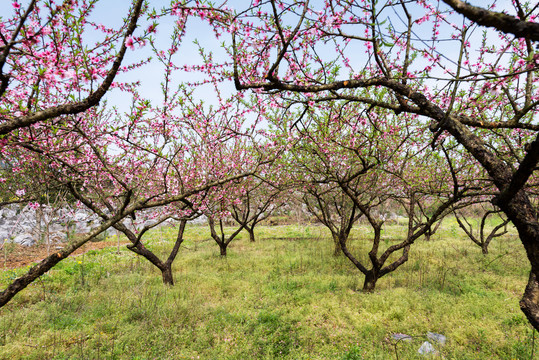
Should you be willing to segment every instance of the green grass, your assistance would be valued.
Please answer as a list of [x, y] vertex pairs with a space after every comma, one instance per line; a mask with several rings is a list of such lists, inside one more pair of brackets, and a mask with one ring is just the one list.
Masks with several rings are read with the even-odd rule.
[[[381, 279], [374, 294], [361, 293], [363, 277], [344, 257], [334, 258], [331, 254], [333, 244], [324, 228], [315, 226], [301, 227], [292, 225], [258, 228], [256, 243], [250, 243], [246, 233], [232, 242], [226, 259], [220, 258], [218, 247], [210, 238], [206, 227], [187, 227], [185, 241], [174, 266], [175, 286], [169, 288], [162, 286], [160, 273], [148, 262], [124, 249], [118, 255], [115, 248], [93, 251], [78, 257], [65, 260], [0, 310], [0, 359], [359, 359], [425, 359], [417, 353], [428, 331], [444, 334], [448, 340], [445, 346], [436, 346], [444, 359], [530, 359], [532, 348], [532, 331], [517, 304], [526, 282], [528, 267], [524, 252], [513, 232], [493, 242], [487, 257], [461, 233], [454, 220], [448, 219], [430, 243], [420, 240], [412, 247], [409, 261], [395, 272]], [[175, 237], [174, 228], [150, 233], [148, 247], [163, 255]], [[351, 249], [362, 259], [366, 259], [369, 229], [359, 226], [352, 232]], [[406, 229], [395, 224], [384, 232], [385, 243], [389, 244]], [[391, 333], [404, 333], [414, 336], [412, 343], [393, 344]], [[2, 288], [23, 269], [0, 272], [0, 284]]]

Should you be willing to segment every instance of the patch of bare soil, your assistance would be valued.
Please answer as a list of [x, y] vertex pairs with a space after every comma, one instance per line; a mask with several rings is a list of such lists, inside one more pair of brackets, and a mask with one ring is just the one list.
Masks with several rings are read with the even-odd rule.
[[[47, 251], [47, 246], [43, 244], [31, 246], [24, 246], [16, 244], [6, 244], [6, 249], [0, 249], [0, 269], [11, 269], [25, 266], [41, 260], [48, 256]], [[69, 256], [76, 256], [91, 250], [102, 249], [106, 247], [118, 246], [116, 241], [105, 241], [93, 242], [89, 241]], [[59, 243], [50, 245], [50, 254], [60, 250], [63, 246], [63, 244]], [[121, 243], [120, 247], [126, 244], [128, 243]]]

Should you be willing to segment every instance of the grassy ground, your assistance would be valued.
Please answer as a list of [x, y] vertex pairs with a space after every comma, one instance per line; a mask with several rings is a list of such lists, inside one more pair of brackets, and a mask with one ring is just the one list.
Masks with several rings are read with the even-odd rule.
[[[160, 275], [149, 263], [124, 249], [118, 254], [114, 248], [90, 252], [62, 262], [51, 272], [22, 292], [9, 304], [0, 310], [0, 359], [7, 359], [309, 359], [407, 359], [426, 358], [416, 354], [428, 331], [444, 334], [448, 339], [445, 345], [435, 345], [441, 358], [450, 359], [531, 359], [534, 335], [517, 304], [524, 288], [528, 267], [524, 252], [513, 233], [494, 241], [489, 255], [483, 256], [479, 248], [463, 237], [455, 222], [449, 219], [430, 243], [420, 240], [412, 248], [410, 260], [395, 272], [380, 280], [375, 294], [360, 293], [363, 277], [345, 258], [332, 256], [332, 243], [323, 227], [276, 226], [258, 228], [258, 242], [249, 244], [246, 235], [231, 244], [227, 259], [219, 258], [217, 245], [210, 239], [206, 227], [188, 227], [185, 241], [174, 268], [176, 285], [168, 289], [162, 285]], [[165, 229], [149, 235], [149, 247], [163, 253], [174, 237], [174, 229]], [[353, 231], [352, 250], [365, 253], [368, 228], [358, 227]], [[0, 272], [0, 284], [2, 288], [23, 269]], [[404, 333], [414, 336], [413, 342], [394, 344], [391, 333]], [[395, 225], [384, 233], [387, 245], [405, 229]]]

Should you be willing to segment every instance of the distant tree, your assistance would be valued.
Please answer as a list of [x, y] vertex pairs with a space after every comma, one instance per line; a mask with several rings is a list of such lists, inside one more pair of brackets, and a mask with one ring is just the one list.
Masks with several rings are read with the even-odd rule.
[[[358, 111], [357, 104], [344, 102], [324, 103], [316, 105], [309, 104], [298, 114], [276, 116], [276, 132], [288, 146], [289, 153], [287, 158], [283, 160], [289, 164], [289, 171], [309, 210], [331, 231], [334, 241], [339, 241], [334, 253], [341, 251], [365, 277], [363, 290], [369, 292], [374, 290], [379, 279], [398, 268], [408, 260], [411, 245], [420, 237], [424, 235], [466, 196], [471, 196], [471, 186], [463, 176], [470, 167], [457, 164], [447, 155], [451, 150], [436, 151], [430, 150], [428, 145], [420, 146], [424, 133], [415, 131], [413, 125], [418, 119], [412, 115], [400, 120], [389, 112], [380, 110], [369, 113]], [[387, 222], [384, 210], [391, 203], [400, 205], [408, 216], [408, 230], [406, 235], [396, 239], [397, 243], [383, 249], [382, 231]], [[371, 228], [373, 235], [369, 242], [368, 264], [361, 260], [348, 245], [347, 240], [354, 223], [362, 216]], [[283, 107], [285, 115], [290, 107]], [[361, 242], [367, 241], [363, 236]]]
[[[474, 221], [473, 216], [461, 214], [456, 210], [453, 212], [456, 220], [459, 226], [473, 243], [480, 247], [484, 255], [488, 254], [488, 247], [493, 239], [504, 235], [508, 232], [507, 225], [509, 223], [509, 219], [504, 218], [499, 209], [484, 209], [482, 206], [483, 210], [475, 232], [473, 223]], [[493, 225], [489, 225], [489, 218], [496, 217], [499, 221]], [[490, 220], [491, 221], [497, 221], [495, 220]]]
[[356, 203], [351, 200], [341, 189], [337, 184], [317, 184], [315, 185], [306, 185], [304, 186], [302, 199], [308, 210], [316, 219], [330, 230], [334, 245], [333, 255], [338, 256], [342, 254], [342, 249], [341, 244], [346, 243], [354, 225], [363, 214], [358, 209]]
[[172, 266], [176, 258], [184, 239], [183, 236], [187, 222], [191, 217], [186, 217], [179, 219], [179, 223], [177, 235], [169, 254], [165, 261], [159, 258], [156, 254], [143, 244], [142, 238], [147, 231], [160, 225], [164, 222], [172, 218], [173, 217], [169, 215], [152, 222], [151, 224], [143, 226], [142, 229], [131, 229], [124, 224], [119, 222], [114, 225], [114, 228], [126, 235], [131, 244], [127, 246], [128, 249], [141, 256], [142, 256], [161, 271], [163, 283], [170, 286], [174, 285], [174, 279], [172, 270]]
[[[281, 188], [278, 184], [274, 184], [264, 179], [265, 175], [259, 170], [256, 176], [248, 179], [244, 182], [243, 189], [237, 202], [232, 202], [230, 206], [230, 215], [238, 224], [243, 225], [244, 229], [249, 233], [249, 240], [255, 243], [255, 234], [254, 230], [257, 224], [269, 218], [275, 210], [279, 209], [288, 200], [287, 191]], [[268, 166], [263, 172], [272, 172], [277, 171], [276, 167]]]
[[[231, 209], [237, 208], [242, 205], [242, 200], [248, 196], [249, 190], [247, 190], [250, 185], [250, 179], [244, 179], [241, 181], [231, 182], [223, 187], [217, 188], [207, 194], [201, 207], [204, 210], [200, 210], [207, 218], [211, 236], [219, 247], [221, 256], [226, 257], [229, 244], [249, 225], [258, 214], [255, 207], [253, 212], [250, 207], [244, 207], [242, 211], [238, 211], [232, 216]], [[226, 229], [227, 221], [230, 217], [234, 218], [236, 226], [231, 229]]]
[[[244, 223], [244, 227], [249, 234], [249, 238], [250, 242], [255, 242], [255, 226], [269, 217], [278, 206], [275, 202], [275, 198], [279, 195], [278, 191], [277, 193], [271, 194], [264, 199], [262, 194], [258, 195], [252, 193], [250, 194], [246, 194], [244, 201], [240, 206], [233, 204], [231, 214], [235, 221], [241, 224]], [[251, 213], [253, 213], [251, 217], [245, 215]]]
[[[336, 178], [335, 180], [341, 188], [353, 201], [367, 221], [373, 232], [371, 249], [368, 254], [370, 268], [366, 267], [349, 249], [348, 244], [341, 240], [341, 247], [344, 254], [365, 276], [363, 290], [369, 292], [374, 290], [378, 280], [382, 277], [394, 271], [408, 260], [411, 246], [419, 238], [427, 234], [434, 225], [450, 213], [452, 206], [458, 207], [463, 205], [458, 203], [467, 196], [471, 196], [468, 188], [460, 188], [459, 184], [455, 183], [452, 191], [440, 192], [435, 195], [427, 193], [419, 186], [403, 182], [402, 179], [393, 179], [388, 181], [393, 185], [394, 191], [381, 191], [368, 185], [382, 181], [387, 181], [393, 177], [383, 172], [374, 173], [373, 171], [360, 180], [365, 183], [359, 184], [346, 178]], [[400, 199], [399, 203], [407, 215], [407, 231], [405, 235], [391, 240], [397, 242], [381, 250], [383, 242], [382, 231], [386, 223], [386, 217], [381, 215], [377, 208], [393, 199], [397, 195]], [[429, 214], [425, 213], [420, 210], [427, 202], [433, 205]], [[428, 159], [428, 154], [420, 153], [418, 155]]]
[[244, 228], [241, 222], [239, 225], [231, 234], [227, 235], [224, 227], [223, 218], [218, 218], [218, 227], [217, 227], [214, 214], [208, 217], [208, 223], [212, 237], [218, 245], [220, 250], [220, 254], [223, 258], [227, 256], [227, 250], [228, 246], [241, 232]]
[[226, 220], [230, 218], [230, 209], [232, 202], [240, 202], [241, 195], [244, 191], [242, 186], [238, 183], [218, 189], [214, 189], [206, 198], [201, 211], [207, 218], [211, 237], [216, 242], [219, 247], [221, 257], [226, 257], [229, 244], [237, 237], [249, 222], [251, 218], [251, 214], [248, 210], [242, 213], [240, 218], [236, 221], [238, 226], [232, 229], [232, 232], [227, 234], [226, 228]]

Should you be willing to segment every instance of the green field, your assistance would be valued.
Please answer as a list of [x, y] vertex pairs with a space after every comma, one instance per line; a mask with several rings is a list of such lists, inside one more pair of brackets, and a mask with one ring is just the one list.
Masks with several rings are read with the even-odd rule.
[[[440, 359], [532, 359], [535, 334], [518, 307], [518, 302], [525, 287], [529, 264], [514, 232], [494, 240], [487, 256], [462, 233], [453, 219], [446, 219], [440, 231], [428, 242], [421, 239], [412, 247], [409, 261], [395, 272], [381, 279], [374, 294], [361, 293], [363, 277], [345, 257], [332, 257], [332, 241], [324, 228], [319, 226], [288, 226], [260, 227], [257, 232], [258, 241], [250, 244], [245, 233], [231, 244], [227, 258], [220, 258], [218, 246], [210, 238], [207, 227], [188, 226], [184, 244], [174, 265], [176, 286], [168, 288], [163, 286], [160, 274], [150, 263], [123, 248], [118, 255], [114, 247], [65, 260], [0, 310], [0, 359], [361, 359], [421, 359], [430, 358], [416, 354], [428, 331], [446, 335], [446, 345], [435, 344]], [[154, 231], [147, 236], [148, 247], [162, 254], [175, 238], [175, 228]], [[351, 250], [365, 261], [369, 229], [358, 225], [352, 232]], [[1, 272], [0, 283], [2, 288], [25, 268]], [[384, 233], [388, 245], [406, 228], [395, 225]], [[391, 336], [395, 332], [415, 336], [411, 343], [395, 343]]]

